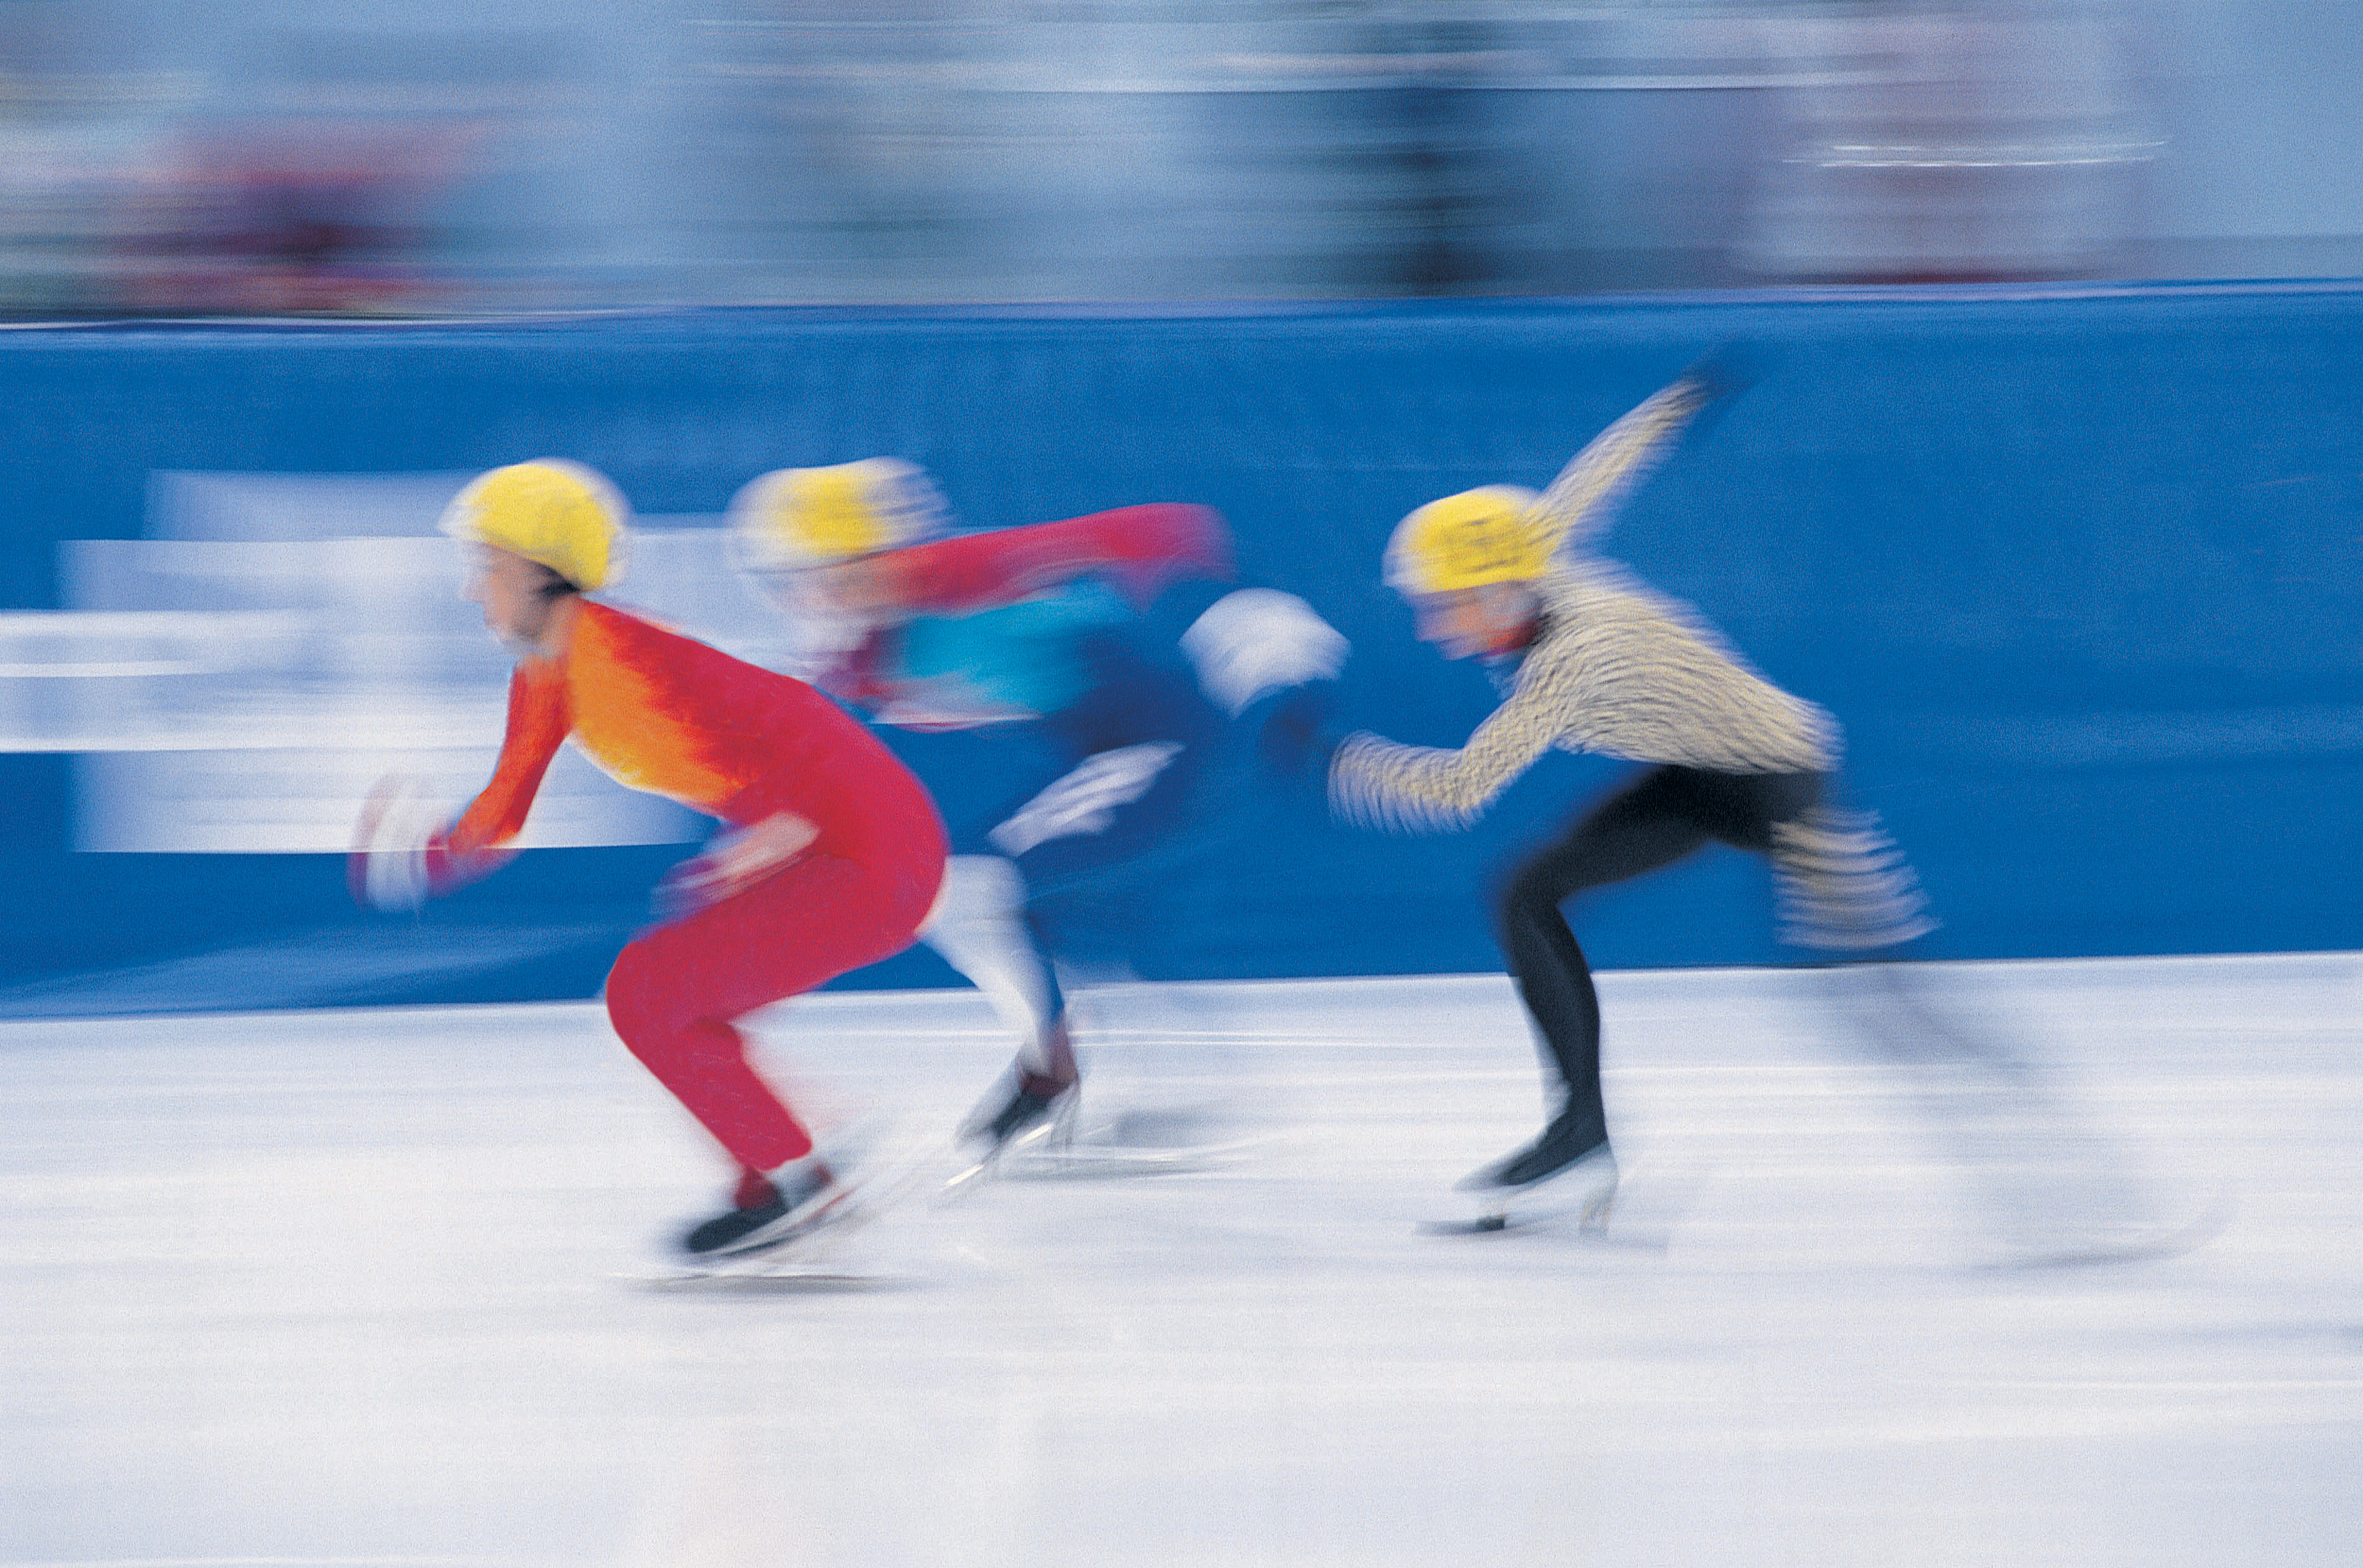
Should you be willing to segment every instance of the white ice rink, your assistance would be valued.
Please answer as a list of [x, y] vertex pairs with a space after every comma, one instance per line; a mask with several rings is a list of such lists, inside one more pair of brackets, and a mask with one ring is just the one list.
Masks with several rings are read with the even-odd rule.
[[[1457, 1209], [1450, 1182], [1539, 1126], [1536, 1065], [1501, 977], [1177, 988], [1106, 998], [1091, 1106], [1205, 1116], [1220, 1136], [1259, 1139], [1235, 1163], [1185, 1175], [998, 1183], [949, 1207], [915, 1198], [847, 1244], [846, 1257], [905, 1277], [891, 1287], [839, 1294], [661, 1293], [634, 1284], [673, 1227], [718, 1200], [720, 1166], [590, 1005], [1, 1024], [0, 1564], [699, 1568], [1564, 1564], [1592, 1568], [2351, 1565], [2363, 1560], [2363, 956], [1967, 966], [1933, 974], [1957, 1005], [2039, 1055], [2078, 1108], [2075, 1138], [1959, 1118], [1960, 1091], [1851, 1050], [1812, 974], [1674, 973], [1606, 976], [1612, 1113], [1631, 1174], [1621, 1247], [1554, 1230], [1438, 1238], [1413, 1222]], [[940, 1135], [1000, 1069], [1006, 1050], [971, 993], [814, 997], [765, 1019], [766, 1063], [822, 1106], [888, 1106]], [[2220, 1222], [2181, 1256], [2070, 1268], [1985, 1267], [2005, 1232], [1980, 1195], [2049, 1183], [2037, 1153], [2140, 1169], [2154, 1207]]]

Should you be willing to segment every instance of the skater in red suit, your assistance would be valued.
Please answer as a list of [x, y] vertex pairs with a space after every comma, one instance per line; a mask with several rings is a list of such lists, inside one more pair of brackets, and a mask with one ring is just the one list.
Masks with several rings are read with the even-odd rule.
[[405, 906], [484, 876], [507, 860], [558, 746], [568, 738], [612, 777], [719, 818], [725, 829], [666, 883], [675, 917], [625, 946], [606, 982], [608, 1013], [625, 1044], [713, 1135], [742, 1170], [732, 1208], [682, 1238], [696, 1255], [750, 1251], [799, 1234], [840, 1207], [848, 1192], [793, 1112], [750, 1067], [735, 1018], [905, 949], [928, 913], [943, 878], [945, 834], [926, 790], [864, 727], [814, 689], [583, 595], [612, 580], [627, 508], [601, 475], [574, 464], [546, 459], [492, 470], [455, 499], [443, 528], [479, 550], [468, 595], [482, 605], [487, 627], [516, 653], [503, 749], [491, 783], [457, 820], [418, 847], [388, 842], [382, 813], [372, 811], [354, 867], [357, 892], [381, 906]]

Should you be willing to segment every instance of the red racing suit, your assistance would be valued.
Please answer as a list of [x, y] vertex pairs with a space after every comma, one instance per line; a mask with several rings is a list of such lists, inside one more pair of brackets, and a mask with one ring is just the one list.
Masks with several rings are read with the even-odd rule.
[[619, 1037], [742, 1166], [741, 1202], [760, 1193], [760, 1175], [810, 1151], [810, 1135], [751, 1067], [734, 1018], [908, 947], [939, 891], [946, 851], [944, 830], [928, 792], [864, 726], [814, 688], [605, 605], [576, 598], [557, 654], [522, 659], [511, 676], [505, 744], [491, 783], [428, 850], [429, 887], [440, 892], [485, 874], [506, 859], [559, 745], [569, 738], [610, 776], [743, 828], [787, 812], [812, 824], [812, 842], [757, 881], [638, 937], [620, 953], [606, 984], [607, 1008]]

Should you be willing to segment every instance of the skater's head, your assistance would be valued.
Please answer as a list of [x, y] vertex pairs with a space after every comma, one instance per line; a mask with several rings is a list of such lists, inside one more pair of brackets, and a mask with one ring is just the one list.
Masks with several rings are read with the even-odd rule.
[[785, 469], [763, 474], [741, 488], [729, 508], [739, 566], [777, 597], [814, 602], [811, 607], [870, 618], [889, 617], [902, 602], [901, 577], [890, 552], [942, 533], [946, 508], [924, 470], [899, 458], [879, 457], [817, 468]]
[[574, 594], [606, 586], [620, 575], [629, 507], [615, 488], [593, 469], [561, 459], [538, 459], [489, 471], [462, 490], [446, 510], [440, 525], [445, 532], [478, 548], [465, 595], [483, 607], [487, 627], [506, 644], [524, 649], [538, 649]]
[[1550, 552], [1547, 536], [1533, 521], [1536, 492], [1513, 486], [1488, 486], [1445, 497], [1414, 510], [1397, 526], [1386, 552], [1386, 580], [1411, 604], [1421, 638], [1433, 644], [1448, 658], [1489, 657], [1511, 652], [1531, 639], [1541, 604], [1532, 583], [1547, 571]]
[[480, 545], [463, 596], [482, 607], [486, 628], [506, 646], [522, 655], [548, 651], [551, 635], [565, 613], [563, 606], [580, 591], [574, 584], [541, 563], [497, 546]]

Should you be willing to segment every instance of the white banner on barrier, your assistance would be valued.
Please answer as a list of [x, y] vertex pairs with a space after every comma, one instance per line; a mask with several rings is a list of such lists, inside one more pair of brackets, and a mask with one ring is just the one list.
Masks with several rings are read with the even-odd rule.
[[[414, 775], [454, 815], [489, 779], [502, 732], [509, 658], [484, 630], [477, 607], [461, 599], [464, 557], [434, 526], [464, 474], [162, 474], [150, 484], [149, 539], [72, 542], [62, 547], [68, 611], [0, 614], [0, 750], [77, 753], [77, 846], [85, 850], [184, 853], [341, 853], [372, 783], [390, 771]], [[621, 599], [757, 663], [787, 666], [798, 658], [784, 624], [732, 572], [718, 518], [643, 519]], [[694, 841], [706, 825], [694, 812], [618, 786], [569, 749], [547, 776], [521, 848]]]

